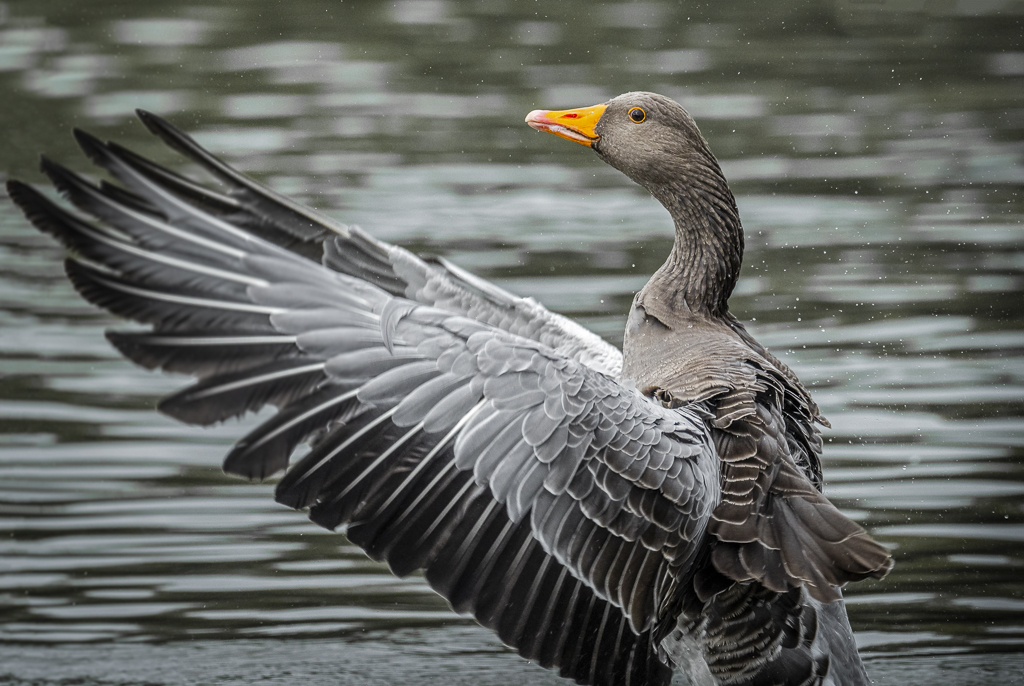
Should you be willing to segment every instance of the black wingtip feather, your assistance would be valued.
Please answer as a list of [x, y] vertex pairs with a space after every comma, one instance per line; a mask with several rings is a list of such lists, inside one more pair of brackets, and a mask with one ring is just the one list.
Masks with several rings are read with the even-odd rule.
[[110, 154], [105, 144], [96, 137], [83, 130], [78, 128], [74, 128], [72, 133], [76, 141], [83, 152], [90, 160], [102, 167], [108, 160]]
[[226, 165], [202, 147], [190, 136], [173, 125], [165, 119], [157, 115], [142, 109], [136, 109], [136, 114], [149, 131], [170, 147], [180, 153], [201, 164], [208, 170], [222, 177], [240, 177], [241, 175]]
[[169, 123], [167, 120], [153, 113], [138, 107], [135, 111], [136, 115], [150, 133], [157, 136], [166, 143], [179, 152], [184, 152], [179, 145], [174, 139], [180, 137], [190, 138], [188, 136]]
[[54, 237], [66, 247], [72, 248], [72, 241], [61, 220], [55, 216], [65, 212], [56, 206], [38, 190], [28, 184], [13, 179], [6, 182], [6, 189], [9, 196], [30, 222], [34, 226], [39, 230]]
[[81, 207], [82, 187], [95, 188], [95, 186], [79, 175], [47, 157], [43, 154], [40, 158], [40, 171], [48, 177], [58, 191], [75, 205]]
[[137, 108], [134, 110], [136, 115], [143, 123], [148, 129], [150, 126], [150, 122], [152, 119], [159, 118], [158, 116], [144, 109], [140, 108]]
[[151, 133], [162, 136], [162, 132], [169, 130], [177, 134], [186, 135], [168, 122], [167, 120], [160, 116], [142, 108], [135, 108], [135, 114]]
[[53, 203], [34, 187], [16, 180], [9, 180], [6, 185], [8, 195], [24, 214], [29, 221], [39, 230], [56, 238], [66, 247], [72, 249], [76, 247], [72, 234], [65, 224], [70, 221], [78, 221], [64, 210]]
[[28, 184], [15, 179], [8, 179], [5, 184], [5, 188], [8, 195], [15, 204], [27, 217], [35, 226], [35, 222], [31, 215], [33, 202], [36, 198], [41, 197], [41, 193]]
[[18, 188], [26, 187], [30, 187], [26, 184], [16, 179], [8, 179], [5, 183], [5, 187], [9, 196], [13, 197], [13, 193], [16, 193]]
[[39, 170], [48, 177], [55, 186], [57, 186], [58, 190], [62, 190], [58, 184], [56, 176], [60, 178], [66, 170], [63, 166], [55, 162], [45, 155], [40, 155], [39, 162]]
[[151, 332], [135, 332], [107, 330], [105, 336], [109, 343], [124, 356], [133, 362], [150, 370], [163, 367], [166, 358], [170, 353], [158, 356], [146, 350], [143, 343], [139, 340], [141, 336], [149, 335]]

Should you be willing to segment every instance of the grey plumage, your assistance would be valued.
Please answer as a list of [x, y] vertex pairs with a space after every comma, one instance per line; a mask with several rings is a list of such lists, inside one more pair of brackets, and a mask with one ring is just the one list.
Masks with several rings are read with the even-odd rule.
[[[139, 365], [196, 375], [196, 383], [162, 401], [161, 410], [191, 424], [209, 424], [272, 404], [281, 410], [238, 442], [224, 461], [225, 472], [260, 479], [284, 472], [274, 496], [329, 529], [344, 527], [349, 539], [401, 575], [423, 568], [428, 582], [460, 612], [469, 612], [526, 657], [584, 684], [666, 684], [691, 645], [720, 683], [819, 682], [829, 673], [828, 651], [842, 650], [846, 634], [815, 644], [816, 615], [846, 620], [841, 606], [822, 606], [840, 584], [880, 570], [875, 544], [819, 495], [817, 411], [795, 376], [723, 313], [696, 344], [671, 333], [680, 314], [702, 310], [692, 297], [709, 294], [708, 311], [724, 307], [739, 258], [723, 253], [714, 293], [706, 285], [666, 293], [666, 267], [639, 296], [627, 330], [627, 357], [575, 323], [473, 276], [443, 259], [428, 261], [290, 201], [239, 174], [161, 118], [140, 111], [145, 126], [224, 184], [223, 192], [179, 175], [115, 144], [75, 131], [83, 151], [123, 185], [94, 184], [46, 159], [42, 170], [82, 214], [71, 213], [20, 182], [9, 181], [7, 190], [32, 222], [68, 246], [67, 274], [84, 298], [119, 315], [153, 326], [150, 332], [110, 332], [111, 343]], [[703, 206], [727, 221], [735, 209], [726, 185], [691, 177], [701, 197], [691, 206], [651, 188], [680, 221]], [[602, 117], [598, 153], [644, 185], [657, 185], [634, 151], [613, 146], [622, 133]], [[685, 116], [686, 154], [713, 171], [695, 127]], [[289, 457], [303, 440], [312, 447], [295, 465]], [[675, 113], [656, 95], [651, 112]]]

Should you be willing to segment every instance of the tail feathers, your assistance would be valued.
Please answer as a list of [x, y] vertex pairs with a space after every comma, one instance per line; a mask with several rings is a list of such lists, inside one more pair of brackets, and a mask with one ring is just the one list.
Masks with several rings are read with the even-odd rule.
[[770, 494], [762, 510], [737, 523], [714, 518], [709, 529], [718, 538], [713, 553], [713, 563], [718, 570], [734, 581], [756, 580], [772, 590], [781, 593], [804, 585], [812, 597], [822, 602], [830, 602], [840, 597], [837, 587], [851, 581], [884, 577], [893, 565], [888, 550], [870, 538], [864, 529], [843, 515], [823, 496], [815, 494], [786, 497]]

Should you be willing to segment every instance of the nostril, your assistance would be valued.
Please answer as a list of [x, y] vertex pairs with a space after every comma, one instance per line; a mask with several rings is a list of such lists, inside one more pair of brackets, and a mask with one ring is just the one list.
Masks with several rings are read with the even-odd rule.
[[575, 113], [566, 113], [561, 116], [561, 118], [570, 119], [574, 119], [579, 117], [579, 114]]

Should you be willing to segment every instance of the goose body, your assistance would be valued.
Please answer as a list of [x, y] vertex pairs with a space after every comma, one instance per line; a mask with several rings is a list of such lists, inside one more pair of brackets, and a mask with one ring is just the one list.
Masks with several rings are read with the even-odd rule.
[[[652, 93], [629, 93], [592, 108], [530, 112], [529, 125], [585, 145], [653, 194], [673, 216], [677, 239], [665, 264], [633, 300], [621, 353], [584, 328], [531, 300], [519, 298], [442, 260], [427, 261], [286, 199], [239, 174], [155, 114], [138, 113], [151, 132], [207, 170], [225, 189], [216, 191], [118, 146], [75, 131], [85, 153], [122, 183], [97, 185], [45, 158], [41, 168], [79, 212], [67, 211], [24, 183], [9, 181], [8, 193], [38, 228], [55, 236], [71, 250], [66, 272], [83, 297], [115, 314], [152, 326], [150, 331], [108, 332], [109, 341], [138, 365], [195, 375], [197, 383], [161, 401], [160, 410], [187, 423], [207, 425], [272, 404], [280, 411], [237, 443], [224, 462], [225, 471], [255, 480], [277, 475], [276, 499], [349, 538], [401, 576], [419, 569], [456, 611], [470, 613], [523, 656], [582, 684], [666, 685], [677, 671], [696, 684], [868, 684], [839, 593], [845, 582], [884, 575], [892, 564], [887, 552], [822, 496], [820, 413], [794, 374], [754, 339], [727, 309], [742, 259], [743, 236], [735, 203], [717, 162], [689, 115], [674, 101]], [[292, 465], [289, 458], [302, 441], [312, 449]]]

